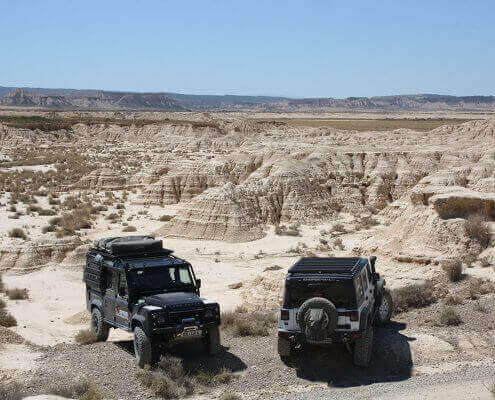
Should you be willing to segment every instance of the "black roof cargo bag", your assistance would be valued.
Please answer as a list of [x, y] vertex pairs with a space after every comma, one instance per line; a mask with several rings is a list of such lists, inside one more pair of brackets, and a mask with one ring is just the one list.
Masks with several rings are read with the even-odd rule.
[[126, 237], [115, 237], [103, 239], [96, 242], [95, 247], [115, 256], [120, 256], [141, 254], [163, 252], [164, 250], [162, 240], [157, 240], [153, 237], [149, 236], [130, 236]]

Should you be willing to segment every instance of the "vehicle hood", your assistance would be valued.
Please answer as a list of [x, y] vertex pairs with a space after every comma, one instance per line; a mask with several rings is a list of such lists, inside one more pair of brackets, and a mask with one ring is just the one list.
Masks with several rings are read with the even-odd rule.
[[145, 298], [145, 304], [167, 309], [203, 307], [203, 302], [197, 294], [189, 292], [175, 292], [171, 293], [167, 293], [149, 296]]

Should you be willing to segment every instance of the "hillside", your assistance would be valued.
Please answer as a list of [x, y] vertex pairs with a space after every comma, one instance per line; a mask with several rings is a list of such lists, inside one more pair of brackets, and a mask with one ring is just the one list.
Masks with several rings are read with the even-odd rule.
[[326, 98], [306, 98], [298, 99], [281, 97], [259, 96], [211, 95], [197, 95], [173, 93], [145, 93], [87, 90], [0, 87], [0, 106], [15, 107], [38, 107], [52, 109], [111, 110], [163, 110], [170, 111], [205, 110], [246, 110], [269, 111], [301, 111], [332, 110], [345, 111], [350, 110], [389, 111], [434, 111], [445, 110], [468, 111], [472, 110], [495, 111], [495, 96], [452, 96], [428, 94], [364, 97], [349, 97], [344, 99]]

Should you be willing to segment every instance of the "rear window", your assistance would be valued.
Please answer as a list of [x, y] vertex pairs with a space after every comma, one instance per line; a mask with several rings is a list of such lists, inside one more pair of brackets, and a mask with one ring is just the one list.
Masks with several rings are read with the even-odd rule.
[[330, 300], [337, 308], [356, 309], [356, 298], [352, 280], [344, 280], [342, 281], [328, 282], [320, 283], [316, 282], [312, 283], [307, 283], [287, 288], [286, 290], [284, 302], [286, 307], [299, 307], [307, 300], [313, 297], [322, 297]]

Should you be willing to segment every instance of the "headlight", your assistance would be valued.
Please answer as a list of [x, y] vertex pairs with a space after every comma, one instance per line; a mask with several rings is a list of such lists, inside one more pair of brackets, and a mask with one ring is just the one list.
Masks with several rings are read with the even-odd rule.
[[205, 318], [207, 319], [211, 319], [216, 318], [219, 314], [219, 308], [216, 304], [216, 306], [207, 308], [205, 312]]
[[154, 314], [153, 315], [153, 319], [155, 323], [155, 325], [162, 325], [166, 323], [167, 319], [167, 313], [165, 312], [158, 312]]

